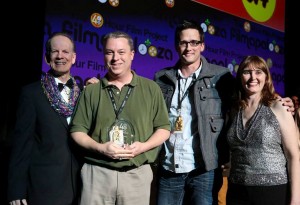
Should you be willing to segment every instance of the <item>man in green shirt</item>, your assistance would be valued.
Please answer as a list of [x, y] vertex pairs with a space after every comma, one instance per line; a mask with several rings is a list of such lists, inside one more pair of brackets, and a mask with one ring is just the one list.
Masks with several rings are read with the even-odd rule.
[[157, 157], [160, 145], [170, 136], [170, 125], [166, 105], [160, 88], [155, 82], [137, 75], [131, 68], [132, 61], [134, 58], [134, 48], [132, 38], [126, 33], [117, 31], [107, 34], [103, 39], [104, 59], [108, 69], [107, 75], [97, 83], [86, 87], [81, 96], [77, 105], [70, 128], [72, 138], [81, 146], [85, 149], [85, 161], [81, 173], [83, 185], [80, 204], [97, 204], [101, 205], [110, 204], [150, 204], [150, 191], [153, 174], [149, 164], [153, 163]]

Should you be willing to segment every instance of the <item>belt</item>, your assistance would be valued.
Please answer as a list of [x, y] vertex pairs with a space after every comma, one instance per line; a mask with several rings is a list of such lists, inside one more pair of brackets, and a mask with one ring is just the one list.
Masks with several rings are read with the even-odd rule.
[[113, 167], [105, 165], [101, 164], [103, 165], [100, 165], [100, 166], [110, 170], [118, 171], [119, 172], [125, 172], [141, 167], [139, 166], [140, 167], [133, 165], [135, 166], [127, 166], [116, 168], [118, 167]]
[[178, 176], [185, 175], [192, 177], [194, 177], [202, 174], [206, 172], [207, 172], [204, 167], [199, 167], [189, 172], [183, 173], [177, 173], [164, 169], [164, 167], [160, 166], [160, 170], [163, 176], [168, 177], [174, 177]]

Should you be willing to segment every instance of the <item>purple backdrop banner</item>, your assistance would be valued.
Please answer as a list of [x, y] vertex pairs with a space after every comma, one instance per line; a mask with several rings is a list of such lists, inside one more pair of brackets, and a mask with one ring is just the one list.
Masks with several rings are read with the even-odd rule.
[[[184, 19], [192, 19], [198, 22], [205, 31], [205, 41], [206, 49], [202, 54], [212, 63], [221, 65], [230, 68], [234, 76], [239, 63], [244, 56], [249, 55], [260, 55], [267, 61], [271, 69], [272, 76], [276, 90], [280, 95], [284, 95], [284, 33], [237, 17], [191, 1], [158, 1], [146, 0], [142, 1], [132, 0], [121, 1], [113, 0], [109, 1], [103, 0], [95, 1], [87, 0], [83, 1], [77, 0], [48, 0], [47, 5], [45, 29], [45, 41], [52, 32], [63, 31], [70, 33], [74, 39], [77, 47], [77, 61], [72, 70], [72, 75], [75, 76], [77, 81], [82, 84], [89, 78], [94, 76], [101, 77], [107, 72], [104, 65], [101, 41], [102, 36], [109, 32], [117, 30], [125, 31], [133, 37], [135, 45], [135, 56], [132, 68], [139, 74], [148, 78], [152, 79], [155, 72], [165, 67], [174, 65], [177, 62], [178, 58], [174, 45], [174, 33], [176, 25]], [[43, 64], [43, 71], [47, 72], [48, 68], [45, 61]]]

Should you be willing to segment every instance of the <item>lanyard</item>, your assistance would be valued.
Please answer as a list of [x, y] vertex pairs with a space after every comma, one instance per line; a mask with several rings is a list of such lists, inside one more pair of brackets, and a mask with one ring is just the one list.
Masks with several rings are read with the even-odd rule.
[[120, 114], [125, 106], [126, 103], [130, 95], [133, 88], [131, 87], [129, 87], [124, 99], [123, 100], [123, 101], [118, 111], [117, 106], [115, 100], [113, 96], [113, 92], [111, 87], [108, 87], [109, 96], [113, 105], [114, 110], [116, 115], [116, 119], [118, 119], [119, 114]]
[[191, 87], [192, 87], [196, 80], [196, 75], [194, 72], [192, 79], [192, 81], [189, 86], [183, 94], [183, 95], [184, 96], [180, 97], [181, 90], [180, 89], [180, 84], [181, 86], [180, 79], [183, 78], [179, 75], [177, 82], [178, 80], [178, 106], [177, 110], [178, 110], [180, 116], [182, 103], [184, 99], [188, 94]]

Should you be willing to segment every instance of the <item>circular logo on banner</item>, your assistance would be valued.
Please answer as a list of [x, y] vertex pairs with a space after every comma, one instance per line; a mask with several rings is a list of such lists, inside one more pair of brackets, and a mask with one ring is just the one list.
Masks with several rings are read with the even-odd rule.
[[167, 7], [171, 7], [170, 8], [174, 7], [175, 1], [176, 0], [165, 0], [165, 5], [166, 3]]
[[119, 4], [119, 0], [109, 0], [109, 4], [114, 7], [117, 7]]
[[104, 21], [102, 16], [98, 13], [93, 13], [90, 18], [91, 23], [94, 27], [99, 28], [103, 25]]
[[157, 55], [157, 51], [156, 47], [152, 46], [151, 45], [148, 49], [148, 54], [152, 57], [158, 56]]
[[251, 26], [249, 22], [247, 21], [245, 22], [244, 23], [244, 29], [246, 32], [250, 32], [251, 28]]
[[141, 55], [145, 55], [147, 52], [147, 48], [145, 44], [141, 44], [138, 46], [138, 50]]
[[255, 20], [259, 22], [264, 22], [270, 19], [272, 16], [275, 10], [276, 4], [276, 0], [242, 0], [244, 6], [248, 14]]
[[208, 28], [208, 33], [212, 35], [216, 34], [215, 33], [215, 27], [213, 25], [209, 25]]

